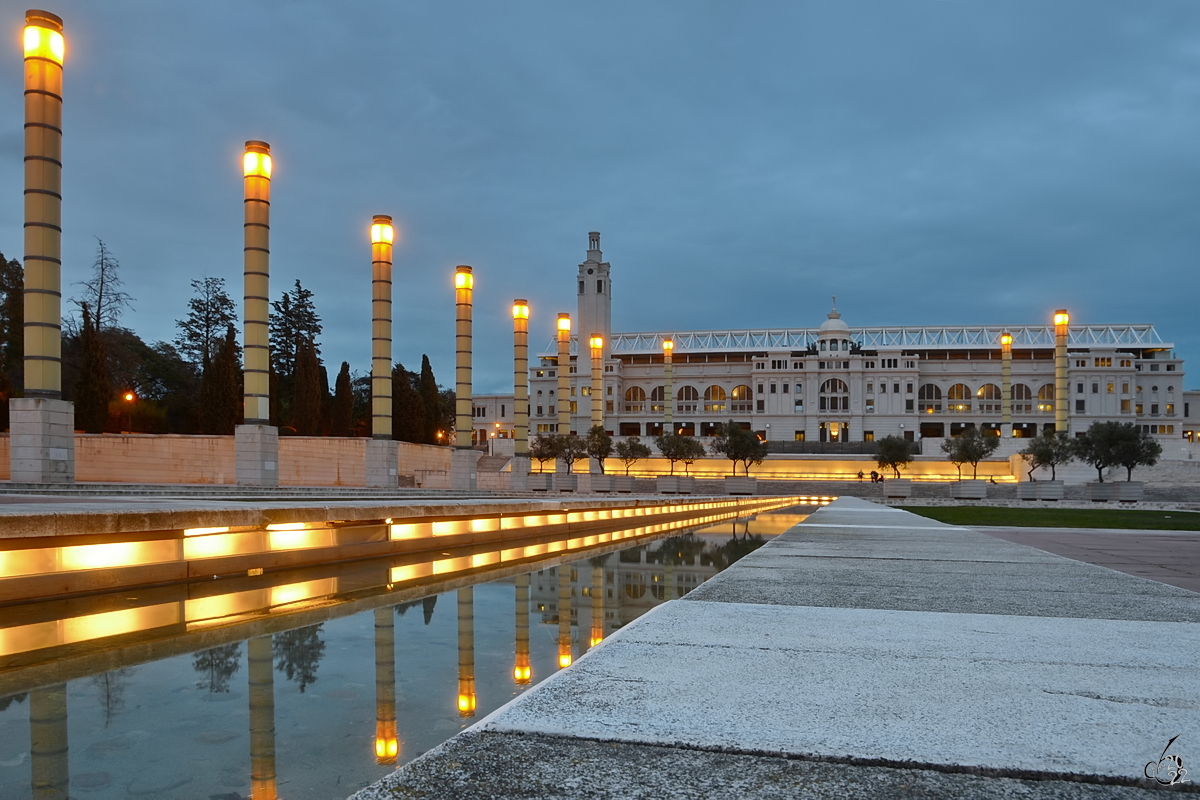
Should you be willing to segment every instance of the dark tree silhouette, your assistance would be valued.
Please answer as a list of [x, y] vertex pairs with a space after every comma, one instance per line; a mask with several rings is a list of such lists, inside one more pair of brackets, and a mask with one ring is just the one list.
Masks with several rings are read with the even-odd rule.
[[393, 439], [421, 444], [426, 441], [426, 415], [425, 406], [421, 395], [413, 384], [415, 375], [406, 371], [401, 364], [397, 362], [392, 373], [392, 393]]
[[131, 305], [133, 297], [120, 289], [123, 283], [119, 276], [119, 263], [102, 240], [97, 237], [98, 247], [97, 253], [93, 266], [93, 277], [77, 284], [83, 286], [83, 296], [73, 301], [82, 306], [85, 302], [91, 307], [94, 325], [98, 331], [119, 328], [120, 316]]
[[[20, 395], [23, 384], [24, 329], [23, 288], [24, 275], [21, 263], [17, 259], [7, 260], [0, 252], [0, 370], [10, 388], [4, 399], [6, 407], [8, 397]], [[7, 420], [7, 407], [1, 412]]]
[[429, 625], [432, 619], [438, 596], [434, 595], [421, 599], [424, 618], [424, 624]]
[[81, 306], [83, 324], [81, 333], [82, 359], [79, 378], [75, 390], [75, 414], [76, 424], [87, 433], [103, 433], [107, 425], [109, 413], [109, 403], [112, 394], [104, 345], [94, 324], [89, 304], [85, 301]]
[[185, 319], [175, 321], [179, 332], [173, 342], [178, 353], [203, 373], [215, 358], [219, 349], [224, 343], [227, 329], [237, 323], [236, 306], [227, 293], [224, 278], [207, 277], [191, 281], [193, 296], [188, 303], [188, 313]]
[[241, 415], [242, 388], [241, 381], [241, 367], [238, 357], [237, 333], [230, 324], [214, 358], [201, 377], [200, 392], [202, 420], [202, 429], [205, 434], [232, 435]]
[[198, 652], [194, 655], [193, 668], [199, 676], [197, 688], [204, 689], [210, 693], [228, 693], [231, 677], [241, 668], [241, 646], [238, 642]]
[[124, 698], [129, 682], [130, 676], [135, 672], [135, 668], [129, 667], [94, 675], [90, 679], [90, 683], [98, 689], [98, 696], [104, 715], [104, 726], [108, 727], [114, 715], [121, 712], [124, 708]]
[[295, 399], [292, 423], [298, 435], [309, 436], [318, 435], [320, 427], [323, 392], [320, 385], [321, 379], [320, 368], [314, 345], [310, 340], [301, 344], [296, 364]]
[[352, 436], [353, 410], [353, 396], [349, 364], [344, 361], [336, 378], [335, 391], [332, 404], [331, 421], [331, 435], [335, 437], [348, 437]]
[[[420, 394], [425, 414], [423, 443], [430, 444], [448, 443], [448, 435], [444, 436], [442, 441], [438, 440], [439, 423], [442, 418], [441, 409], [441, 403], [437, 385], [428, 356], [423, 354], [420, 378]], [[448, 434], [448, 430], [442, 432]]]

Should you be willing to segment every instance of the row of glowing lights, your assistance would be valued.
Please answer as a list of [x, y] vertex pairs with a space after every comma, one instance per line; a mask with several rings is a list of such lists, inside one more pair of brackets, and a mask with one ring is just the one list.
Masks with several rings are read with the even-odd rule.
[[[228, 526], [185, 529], [181, 552], [179, 539], [167, 539], [7, 551], [0, 551], [0, 578], [83, 570], [138, 566], [148, 564], [270, 552], [332, 547], [336, 545], [335, 529], [326, 523], [297, 523], [270, 524], [263, 530], [232, 531]], [[738, 501], [716, 501], [704, 503], [680, 504], [622, 509], [609, 509], [517, 517], [496, 517], [417, 523], [395, 523], [390, 519], [383, 521], [389, 528], [389, 538], [393, 541], [540, 527], [550, 525], [600, 521], [734, 507]], [[754, 507], [742, 505], [741, 509]]]
[[[172, 602], [0, 629], [0, 656], [184, 623], [191, 629], [203, 628], [238, 617], [249, 617], [270, 608], [292, 612], [311, 606], [338, 592], [337, 577], [314, 580], [188, 600], [182, 603]], [[651, 525], [619, 532], [600, 534], [561, 541], [392, 568], [389, 573], [389, 590], [397, 584], [577, 549], [725, 520], [741, 515], [739, 511], [706, 515], [694, 520]], [[767, 503], [768, 508], [783, 507], [792, 503], [787, 501], [782, 503]]]

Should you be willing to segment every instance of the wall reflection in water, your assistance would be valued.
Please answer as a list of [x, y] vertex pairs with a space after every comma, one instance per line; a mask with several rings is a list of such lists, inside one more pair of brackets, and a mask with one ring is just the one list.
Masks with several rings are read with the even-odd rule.
[[[117, 798], [152, 785], [154, 796], [168, 800], [203, 797], [301, 800], [346, 795], [453, 735], [480, 713], [489, 713], [533, 683], [568, 665], [652, 606], [680, 597], [762, 543], [784, 525], [783, 515], [764, 515], [750, 522], [726, 523], [618, 551], [542, 568], [450, 592], [456, 614], [435, 614], [439, 594], [340, 617], [326, 613], [324, 621], [289, 630], [257, 631], [248, 638], [156, 661], [143, 658], [135, 669], [122, 668], [120, 648], [109, 652], [110, 670], [63, 684], [22, 690], [0, 698], [0, 797], [16, 800], [71, 797]], [[151, 785], [143, 776], [150, 761], [165, 777]], [[243, 599], [193, 598], [214, 607]], [[283, 585], [312, 586], [320, 578]], [[68, 709], [73, 741], [68, 749]], [[236, 679], [245, 667], [245, 683]]]

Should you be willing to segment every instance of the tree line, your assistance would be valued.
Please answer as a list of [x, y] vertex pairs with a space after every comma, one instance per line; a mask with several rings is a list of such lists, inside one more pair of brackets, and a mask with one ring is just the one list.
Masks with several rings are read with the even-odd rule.
[[[121, 321], [135, 299], [124, 291], [117, 259], [103, 241], [99, 240], [90, 280], [79, 282], [79, 296], [71, 300], [74, 313], [64, 314], [62, 344], [63, 399], [75, 402], [76, 428], [88, 433], [123, 432], [233, 435], [235, 426], [243, 422], [243, 381], [242, 350], [237, 331], [237, 309], [222, 278], [208, 277], [191, 281], [192, 294], [173, 340], [148, 343]], [[298, 281], [270, 304], [270, 421], [282, 435], [371, 436], [371, 374], [352, 371], [348, 362], [342, 362], [332, 387], [321, 354], [322, 323], [312, 293]], [[393, 439], [418, 443], [447, 443], [454, 419], [454, 392], [438, 385], [427, 354], [416, 372], [396, 363], [392, 369]], [[0, 254], [0, 431], [8, 428], [8, 398], [24, 396], [23, 265]]]

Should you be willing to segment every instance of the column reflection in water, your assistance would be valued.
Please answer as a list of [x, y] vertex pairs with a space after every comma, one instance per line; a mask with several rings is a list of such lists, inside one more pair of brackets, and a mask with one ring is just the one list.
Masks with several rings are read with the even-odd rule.
[[571, 637], [571, 566], [567, 564], [562, 564], [557, 567], [559, 592], [558, 609], [558, 665], [560, 669], [570, 666], [573, 660]]
[[604, 565], [607, 557], [596, 557], [591, 560], [592, 569], [591, 602], [592, 611], [591, 634], [589, 641], [589, 648], [598, 645], [604, 638], [604, 590]]
[[249, 700], [251, 774], [251, 800], [276, 800], [275, 727], [272, 636], [250, 638], [248, 646]]
[[515, 657], [513, 674], [514, 680], [518, 685], [526, 685], [530, 683], [531, 677], [529, 642], [529, 596], [530, 574], [523, 574], [516, 577], [515, 605], [516, 611], [516, 624]]
[[396, 712], [395, 679], [395, 634], [393, 609], [389, 607], [374, 610], [375, 650], [376, 716], [375, 754], [378, 765], [396, 765], [399, 751]]
[[474, 627], [473, 588], [458, 589], [457, 596], [458, 622], [458, 710], [461, 717], [474, 717], [476, 706], [474, 656]]
[[69, 778], [66, 684], [60, 684], [35, 690], [30, 693], [30, 727], [32, 794], [33, 800], [64, 800], [68, 798]]

